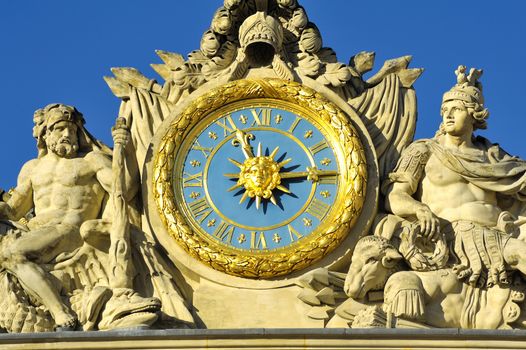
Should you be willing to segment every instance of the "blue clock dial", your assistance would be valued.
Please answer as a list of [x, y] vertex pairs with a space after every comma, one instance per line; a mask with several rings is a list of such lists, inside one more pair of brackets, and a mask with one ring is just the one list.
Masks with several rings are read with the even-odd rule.
[[329, 213], [338, 193], [339, 171], [336, 155], [321, 126], [298, 111], [292, 111], [276, 105], [266, 104], [233, 109], [207, 117], [188, 144], [182, 166], [183, 172], [180, 184], [186, 213], [194, 227], [207, 235], [210, 239], [234, 249], [257, 251], [278, 250], [300, 241], [316, 230]]

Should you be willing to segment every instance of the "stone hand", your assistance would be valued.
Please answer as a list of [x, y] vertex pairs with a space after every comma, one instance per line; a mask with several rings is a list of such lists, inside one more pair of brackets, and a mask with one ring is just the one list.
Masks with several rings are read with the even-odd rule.
[[119, 145], [125, 147], [129, 141], [130, 136], [130, 132], [126, 124], [126, 120], [123, 118], [119, 117], [117, 119], [114, 127], [112, 127], [112, 135], [115, 147], [117, 145]]
[[426, 239], [432, 241], [436, 240], [436, 236], [437, 237], [440, 230], [440, 224], [439, 220], [432, 212], [430, 208], [426, 205], [421, 205], [415, 212], [422, 236]]

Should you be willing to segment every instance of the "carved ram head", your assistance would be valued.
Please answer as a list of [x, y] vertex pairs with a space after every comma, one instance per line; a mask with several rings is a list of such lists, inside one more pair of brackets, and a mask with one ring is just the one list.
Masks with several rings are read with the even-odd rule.
[[397, 271], [396, 266], [402, 258], [401, 254], [385, 239], [377, 236], [366, 236], [359, 240], [354, 250], [349, 270], [345, 281], [344, 290], [347, 295], [354, 299], [363, 299], [368, 291], [383, 289], [388, 278], [392, 274]]

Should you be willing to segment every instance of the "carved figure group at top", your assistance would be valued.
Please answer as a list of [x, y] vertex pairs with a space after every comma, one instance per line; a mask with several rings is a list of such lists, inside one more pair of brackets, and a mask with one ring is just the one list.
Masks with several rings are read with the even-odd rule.
[[[483, 70], [472, 69], [466, 76], [466, 66], [457, 68], [457, 83], [443, 95], [441, 110], [442, 122], [434, 138], [415, 141], [403, 151], [396, 166], [381, 186], [385, 199], [385, 214], [378, 215], [373, 230], [373, 235], [362, 238], [355, 247], [350, 267], [342, 287], [349, 299], [337, 307], [328, 327], [346, 326], [359, 327], [397, 327], [526, 328], [525, 306], [526, 242], [520, 226], [525, 223], [526, 161], [508, 155], [500, 146], [473, 134], [476, 129], [486, 129], [489, 112], [484, 106], [482, 86], [478, 80]], [[331, 272], [317, 271], [318, 276]]]
[[131, 131], [139, 162], [144, 159], [151, 137], [164, 119], [191, 95], [195, 96], [208, 87], [217, 86], [234, 80], [253, 77], [262, 78], [279, 78], [289, 81], [297, 81], [315, 88], [335, 93], [351, 106], [364, 121], [372, 139], [379, 159], [380, 173], [383, 178], [392, 170], [401, 151], [413, 138], [416, 125], [416, 97], [412, 85], [422, 73], [423, 69], [408, 68], [412, 56], [405, 56], [385, 61], [382, 68], [366, 80], [363, 75], [373, 69], [375, 56], [374, 52], [361, 52], [350, 58], [349, 65], [339, 62], [333, 49], [323, 46], [322, 36], [316, 25], [309, 21], [306, 11], [296, 0], [225, 0], [224, 5], [217, 10], [213, 17], [210, 28], [203, 34], [199, 49], [189, 53], [187, 61], [179, 54], [163, 51], [156, 51], [165, 64], [152, 64], [153, 69], [166, 81], [162, 84], [146, 77], [134, 68], [112, 68], [114, 77], [104, 77], [114, 94], [123, 100], [121, 116], [132, 116]]

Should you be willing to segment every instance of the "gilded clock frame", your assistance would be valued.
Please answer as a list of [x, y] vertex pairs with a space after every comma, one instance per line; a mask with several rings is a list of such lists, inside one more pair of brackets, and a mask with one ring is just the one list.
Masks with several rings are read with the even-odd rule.
[[[359, 217], [365, 201], [367, 178], [367, 167], [365, 153], [357, 132], [344, 112], [333, 103], [312, 89], [298, 83], [278, 79], [250, 80], [246, 79], [232, 82], [212, 90], [196, 98], [176, 117], [161, 140], [155, 155], [153, 166], [153, 196], [162, 221], [168, 232], [173, 238], [187, 253], [218, 271], [243, 278], [271, 278], [286, 275], [305, 268], [324, 257], [339, 246]], [[195, 230], [176, 201], [174, 190], [174, 182], [177, 178], [176, 158], [184, 139], [189, 136], [194, 126], [206, 116], [227, 105], [239, 101], [263, 98], [272, 99], [292, 103], [308, 113], [317, 116], [319, 123], [329, 126], [334, 132], [327, 136], [330, 143], [339, 145], [343, 151], [344, 165], [341, 169], [339, 192], [344, 194], [334, 205], [330, 215], [313, 233], [294, 244], [279, 250], [257, 251], [245, 251], [226, 247], [220, 243], [216, 243]]]

